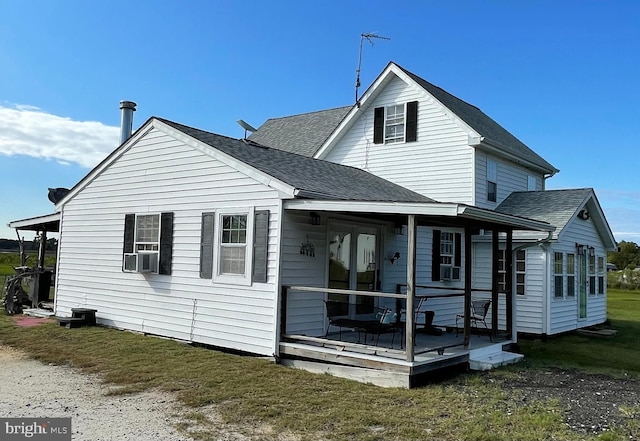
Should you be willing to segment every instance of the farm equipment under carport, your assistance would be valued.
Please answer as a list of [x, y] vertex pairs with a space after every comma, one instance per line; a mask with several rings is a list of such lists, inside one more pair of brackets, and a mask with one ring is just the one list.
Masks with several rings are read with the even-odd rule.
[[3, 302], [3, 307], [8, 315], [21, 314], [24, 307], [35, 308], [49, 309], [49, 294], [53, 272], [47, 269], [40, 269], [37, 265], [33, 268], [23, 266], [15, 267], [16, 274], [7, 278], [4, 288]]

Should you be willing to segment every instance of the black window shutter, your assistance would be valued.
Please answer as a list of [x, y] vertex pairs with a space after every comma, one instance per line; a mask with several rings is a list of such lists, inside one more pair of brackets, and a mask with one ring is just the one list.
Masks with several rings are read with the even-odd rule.
[[268, 239], [269, 217], [269, 210], [263, 211], [256, 211], [254, 215], [254, 228], [253, 271], [252, 282], [267, 283], [268, 252]]
[[406, 109], [406, 142], [413, 142], [417, 140], [417, 119], [418, 105], [418, 101], [407, 102]]
[[124, 238], [123, 253], [134, 253], [135, 218], [135, 214], [125, 214], [124, 233]]
[[200, 259], [200, 278], [210, 279], [212, 278], [213, 266], [214, 239], [214, 231], [215, 213], [202, 213], [201, 236]]
[[433, 230], [432, 251], [432, 281], [440, 281], [440, 252], [441, 230]]
[[384, 107], [379, 107], [374, 109], [374, 144], [382, 144], [384, 141]]
[[171, 273], [172, 259], [173, 232], [173, 220], [174, 214], [171, 212], [161, 213], [160, 240], [159, 271], [159, 274], [170, 275]]
[[454, 236], [454, 266], [461, 267], [461, 233], [455, 233]]

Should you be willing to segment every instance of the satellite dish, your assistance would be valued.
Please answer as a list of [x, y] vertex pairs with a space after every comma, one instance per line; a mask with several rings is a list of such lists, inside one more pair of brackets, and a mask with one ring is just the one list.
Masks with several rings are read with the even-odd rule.
[[245, 130], [244, 138], [246, 139], [247, 137], [247, 131], [254, 132], [255, 132], [258, 130], [243, 120], [241, 119], [240, 119], [235, 122], [239, 125]]
[[68, 194], [70, 190], [65, 188], [49, 188], [48, 191], [48, 198], [51, 202], [55, 204]]

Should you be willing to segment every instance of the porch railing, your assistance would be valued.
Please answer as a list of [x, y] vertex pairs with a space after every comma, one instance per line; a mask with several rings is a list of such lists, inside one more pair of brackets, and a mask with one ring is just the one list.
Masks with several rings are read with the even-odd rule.
[[[282, 290], [280, 310], [280, 331], [281, 339], [308, 341], [319, 343], [331, 341], [326, 338], [292, 334], [288, 333], [288, 315], [289, 293], [294, 292], [303, 292], [316, 293], [320, 295], [334, 294], [355, 295], [369, 297], [395, 299], [397, 320], [400, 321], [401, 300], [407, 300], [407, 295], [401, 291], [406, 285], [398, 284], [395, 292], [361, 291], [342, 289], [293, 285], [283, 285]], [[415, 351], [414, 346], [416, 329], [414, 320], [406, 321], [412, 325], [412, 329], [407, 329], [404, 336], [404, 350], [384, 349], [384, 352], [405, 354], [407, 361], [413, 362], [415, 355], [428, 352], [437, 352], [441, 355], [447, 348], [468, 346], [468, 334], [462, 343], [438, 346]], [[416, 298], [424, 297], [429, 298], [461, 297], [465, 296], [464, 289], [416, 285], [416, 288], [421, 289], [450, 291], [442, 294], [416, 295]], [[356, 346], [378, 350], [382, 348], [368, 345], [363, 345], [345, 342], [341, 342], [341, 346], [349, 347]], [[322, 310], [323, 324], [326, 312], [323, 306]], [[480, 292], [485, 290], [472, 290]]]

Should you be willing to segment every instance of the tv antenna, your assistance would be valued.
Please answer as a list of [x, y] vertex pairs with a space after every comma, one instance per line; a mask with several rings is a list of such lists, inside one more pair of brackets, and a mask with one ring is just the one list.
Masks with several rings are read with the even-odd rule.
[[355, 95], [355, 99], [358, 104], [358, 93], [360, 85], [360, 77], [361, 65], [362, 53], [363, 41], [364, 39], [368, 40], [371, 45], [374, 45], [373, 39], [390, 40], [390, 38], [378, 35], [374, 33], [362, 33], [361, 36], [359, 48], [359, 53], [358, 66], [356, 71], [357, 77], [356, 76]]

